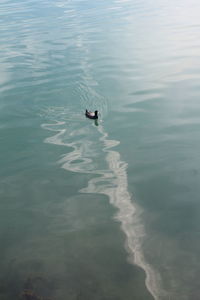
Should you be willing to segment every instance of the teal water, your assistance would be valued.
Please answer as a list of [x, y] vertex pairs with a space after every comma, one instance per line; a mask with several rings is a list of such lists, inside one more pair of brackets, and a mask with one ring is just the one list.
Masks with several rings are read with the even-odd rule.
[[[200, 250], [200, 178], [199, 167], [200, 89], [199, 85], [200, 73], [200, 4], [197, 0], [153, 1], [131, 1], [127, 0], [95, 1], [86, 0], [12, 1], [2, 0], [0, 6], [0, 142], [0, 179], [0, 300], [23, 299], [28, 289], [34, 300], [40, 297], [59, 300], [75, 299], [119, 300], [124, 299], [199, 300]], [[84, 118], [85, 107], [91, 110], [98, 109], [101, 114], [97, 124]]]

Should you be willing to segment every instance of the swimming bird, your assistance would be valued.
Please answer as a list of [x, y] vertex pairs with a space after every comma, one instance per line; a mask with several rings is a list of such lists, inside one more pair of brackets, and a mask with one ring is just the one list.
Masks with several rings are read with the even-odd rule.
[[95, 112], [91, 112], [86, 109], [85, 114], [86, 117], [92, 119], [98, 119], [98, 111], [96, 110]]

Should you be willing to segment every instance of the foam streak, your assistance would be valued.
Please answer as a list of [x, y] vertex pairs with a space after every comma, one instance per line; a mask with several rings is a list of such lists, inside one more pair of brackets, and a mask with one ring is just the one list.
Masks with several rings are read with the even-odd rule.
[[145, 283], [147, 288], [155, 300], [164, 299], [166, 295], [161, 287], [161, 280], [159, 275], [145, 260], [142, 249], [142, 245], [145, 235], [145, 231], [140, 218], [142, 210], [132, 201], [131, 196], [128, 190], [127, 165], [124, 161], [122, 161], [119, 153], [112, 148], [120, 143], [117, 141], [108, 139], [108, 135], [100, 124], [98, 128], [100, 135], [100, 141], [103, 145], [103, 150], [108, 167], [106, 170], [99, 170], [93, 169], [92, 159], [86, 157], [85, 153], [90, 152], [91, 143], [85, 143], [85, 140], [69, 143], [63, 142], [64, 136], [66, 129], [60, 129], [57, 127], [64, 124], [58, 121], [56, 124], [44, 124], [42, 127], [49, 130], [58, 132], [54, 136], [46, 138], [45, 142], [73, 148], [71, 152], [64, 155], [59, 161], [61, 167], [69, 171], [94, 174], [95, 176], [88, 181], [88, 186], [79, 191], [83, 193], [97, 193], [107, 195], [111, 204], [117, 208], [118, 212], [116, 218], [121, 224], [121, 228], [126, 237], [126, 249], [129, 255], [129, 261], [139, 266], [145, 271], [146, 277]]

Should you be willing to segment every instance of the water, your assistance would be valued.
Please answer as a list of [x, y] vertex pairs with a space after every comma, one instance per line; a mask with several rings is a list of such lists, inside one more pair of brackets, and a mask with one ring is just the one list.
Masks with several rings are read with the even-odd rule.
[[[25, 298], [25, 293], [31, 292], [35, 296], [59, 300], [70, 299], [115, 299], [198, 300], [200, 267], [198, 263], [200, 250], [199, 151], [199, 108], [200, 20], [200, 5], [197, 0], [187, 1], [131, 1], [127, 0], [95, 1], [12, 1], [2, 0], [0, 6], [1, 51], [0, 60], [0, 141], [1, 175], [0, 192], [0, 299], [5, 300]], [[85, 119], [84, 112], [85, 108], [92, 110], [98, 109], [100, 113], [98, 123]]]

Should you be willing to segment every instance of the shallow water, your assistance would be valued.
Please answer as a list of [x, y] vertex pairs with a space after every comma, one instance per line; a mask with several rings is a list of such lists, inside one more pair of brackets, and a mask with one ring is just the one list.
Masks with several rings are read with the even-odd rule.
[[[57, 300], [72, 299], [126, 299], [199, 300], [199, 282], [200, 268], [198, 263], [200, 250], [199, 235], [200, 230], [199, 173], [199, 109], [200, 20], [200, 5], [198, 1], [131, 1], [127, 0], [97, 1], [59, 1], [2, 1], [0, 5], [1, 50], [0, 91], [0, 155], [1, 159], [0, 206], [0, 299], [19, 299], [25, 289], [31, 290], [34, 295]], [[97, 123], [86, 119], [84, 115], [85, 108], [92, 110], [98, 109], [100, 116]]]

